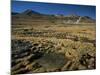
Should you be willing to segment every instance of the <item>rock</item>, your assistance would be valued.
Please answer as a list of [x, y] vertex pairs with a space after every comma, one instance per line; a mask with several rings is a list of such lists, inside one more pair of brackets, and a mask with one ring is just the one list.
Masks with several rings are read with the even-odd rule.
[[68, 69], [71, 65], [72, 64], [71, 61], [69, 61], [60, 69], [63, 71], [68, 70]]
[[39, 44], [38, 43], [34, 43], [33, 46], [38, 46]]
[[25, 69], [32, 70], [35, 68], [33, 67], [36, 63], [37, 62], [32, 62], [32, 63], [26, 66]]
[[80, 70], [85, 70], [87, 68], [85, 66], [81, 65], [79, 65], [78, 68]]
[[83, 55], [82, 56], [80, 60], [80, 63], [84, 66], [88, 68], [86, 69], [95, 69], [95, 64], [96, 66], [95, 60], [96, 62], [95, 57], [88, 55], [90, 54], [85, 54]]
[[22, 68], [18, 70], [11, 73], [15, 75], [16, 74], [24, 74], [28, 72], [30, 70], [24, 69], [26, 68]]
[[70, 50], [67, 50], [65, 54], [66, 58], [68, 58], [68, 59], [73, 61], [78, 59], [79, 57], [79, 55], [77, 51], [73, 49], [68, 49]]
[[31, 62], [27, 61], [23, 61], [22, 64], [26, 66], [27, 65]]

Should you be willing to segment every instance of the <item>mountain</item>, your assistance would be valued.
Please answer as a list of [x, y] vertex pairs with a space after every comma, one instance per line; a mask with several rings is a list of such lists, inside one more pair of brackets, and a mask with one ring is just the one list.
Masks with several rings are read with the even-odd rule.
[[77, 23], [75, 24], [82, 23], [94, 23], [95, 21], [95, 20], [88, 16], [83, 16], [75, 15], [71, 14], [73, 15], [67, 15], [64, 20], [65, 21], [67, 22], [65, 23], [75, 23], [73, 24]]
[[41, 15], [41, 14], [37, 12], [30, 9], [28, 9], [23, 12], [22, 13], [22, 14], [27, 15]]
[[95, 20], [88, 16], [81, 16], [74, 14], [70, 14], [66, 16], [62, 15], [50, 15], [42, 14], [38, 12], [34, 11], [30, 9], [26, 10], [24, 12], [18, 13], [12, 12], [12, 17], [13, 23], [20, 23], [18, 22], [22, 23], [20, 22], [25, 22], [24, 25], [25, 23], [29, 24], [27, 23], [31, 24], [29, 23], [34, 24], [32, 23], [37, 24], [38, 22], [48, 24], [49, 23], [50, 25], [50, 23], [54, 24], [52, 23], [60, 24], [64, 23], [62, 24], [73, 24], [88, 23], [95, 23]]
[[15, 15], [20, 14], [16, 12], [13, 12], [10, 14]]
[[74, 17], [72, 18], [77, 17], [81, 17], [79, 15], [75, 14], [70, 14], [65, 17]]

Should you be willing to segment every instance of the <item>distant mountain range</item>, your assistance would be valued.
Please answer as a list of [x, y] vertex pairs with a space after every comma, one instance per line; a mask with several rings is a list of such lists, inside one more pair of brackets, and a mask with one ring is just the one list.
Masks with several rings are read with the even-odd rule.
[[67, 15], [68, 16], [60, 15], [52, 15], [42, 14], [38, 12], [28, 9], [28, 10], [23, 11], [25, 12], [19, 13], [14, 12], [10, 13], [12, 14], [12, 18], [13, 22], [12, 20], [13, 23], [24, 22], [28, 22], [26, 23], [32, 22], [33, 23], [39, 21], [37, 22], [45, 23], [47, 20], [47, 22], [58, 23], [70, 24], [74, 24], [87, 23], [95, 23], [95, 20], [88, 16], [81, 16], [73, 14]]
[[29, 9], [25, 10], [25, 11], [20, 13], [14, 12], [12, 12], [12, 15], [17, 15], [15, 14], [20, 15], [43, 15], [39, 13], [30, 9]]

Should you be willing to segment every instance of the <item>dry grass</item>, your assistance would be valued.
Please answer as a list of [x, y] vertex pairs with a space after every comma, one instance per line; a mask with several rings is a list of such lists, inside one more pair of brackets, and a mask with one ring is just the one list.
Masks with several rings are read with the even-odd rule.
[[91, 69], [95, 69], [95, 62], [96, 46], [95, 39], [96, 41], [95, 34], [95, 24], [93, 25], [89, 24], [71, 25], [64, 25], [60, 24], [56, 25], [44, 25], [38, 24], [40, 25], [13, 25], [12, 28], [12, 66], [12, 74], [27, 73], [47, 72], [61, 71], [70, 70], [74, 70]]

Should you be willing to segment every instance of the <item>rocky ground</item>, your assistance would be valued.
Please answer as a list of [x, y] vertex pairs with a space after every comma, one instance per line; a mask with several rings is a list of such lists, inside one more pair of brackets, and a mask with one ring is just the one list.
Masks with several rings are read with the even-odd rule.
[[[22, 74], [33, 73], [50, 72], [66, 71], [79, 70], [95, 69], [96, 63], [96, 55], [95, 36], [94, 27], [89, 26], [88, 31], [86, 29], [87, 27], [80, 28], [76, 28], [77, 30], [75, 30], [75, 28], [74, 26], [74, 30], [78, 32], [73, 34], [74, 31], [68, 28], [69, 27], [64, 27], [64, 28], [57, 26], [59, 27], [55, 29], [48, 27], [46, 27], [46, 28], [42, 26], [43, 28], [34, 27], [30, 29], [27, 28], [29, 27], [24, 28], [24, 29], [20, 27], [15, 26], [12, 30], [12, 48], [11, 46], [12, 51], [12, 55], [11, 68], [12, 74]], [[87, 36], [82, 36], [85, 35]], [[61, 28], [63, 29], [60, 29]], [[81, 35], [78, 35], [79, 34]]]

